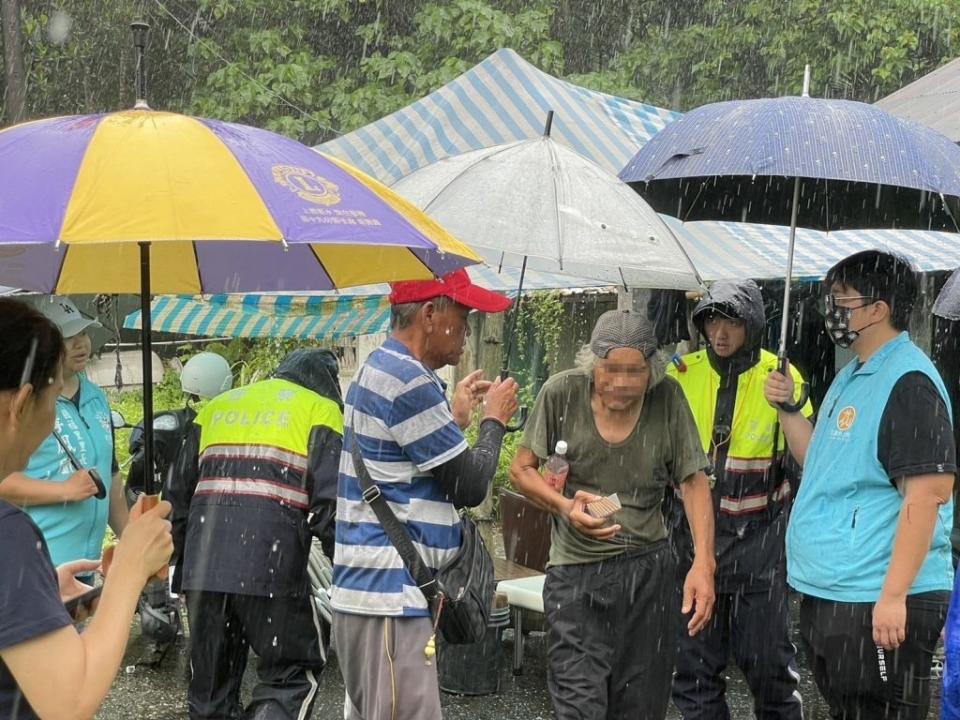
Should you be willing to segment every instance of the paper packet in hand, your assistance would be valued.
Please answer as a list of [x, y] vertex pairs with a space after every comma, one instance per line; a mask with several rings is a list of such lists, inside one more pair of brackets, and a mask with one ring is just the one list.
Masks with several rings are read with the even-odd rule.
[[587, 513], [596, 518], [606, 518], [611, 516], [622, 507], [620, 502], [616, 493], [587, 504], [585, 506]]

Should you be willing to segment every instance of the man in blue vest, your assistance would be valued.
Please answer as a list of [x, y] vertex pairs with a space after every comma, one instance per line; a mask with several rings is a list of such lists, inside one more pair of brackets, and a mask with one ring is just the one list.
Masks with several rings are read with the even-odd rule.
[[[832, 340], [841, 348], [850, 348], [857, 356], [839, 372], [823, 401], [815, 428], [801, 413], [778, 412], [792, 455], [804, 466], [803, 478], [787, 532], [788, 583], [801, 593], [800, 629], [817, 685], [829, 704], [832, 718], [871, 720], [875, 718], [922, 719], [928, 715], [932, 653], [944, 623], [953, 575], [950, 540], [953, 507], [952, 494], [956, 462], [947, 392], [936, 369], [905, 331], [918, 291], [916, 274], [908, 261], [893, 253], [871, 250], [852, 255], [831, 268], [824, 281], [825, 326]], [[772, 372], [764, 388], [768, 402], [779, 403], [793, 398], [793, 380]]]

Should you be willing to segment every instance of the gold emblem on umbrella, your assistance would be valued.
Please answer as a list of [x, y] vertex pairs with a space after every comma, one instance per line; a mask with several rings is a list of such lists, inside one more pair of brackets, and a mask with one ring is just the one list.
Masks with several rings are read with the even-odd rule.
[[341, 200], [339, 193], [339, 187], [334, 183], [318, 175], [306, 168], [287, 165], [276, 165], [272, 168], [274, 181], [278, 184], [289, 189], [303, 199], [316, 204], [327, 206], [338, 204]]

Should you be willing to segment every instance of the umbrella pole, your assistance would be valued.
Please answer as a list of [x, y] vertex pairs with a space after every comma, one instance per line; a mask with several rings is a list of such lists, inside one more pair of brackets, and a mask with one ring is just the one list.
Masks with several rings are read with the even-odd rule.
[[[781, 374], [786, 375], [789, 370], [787, 351], [789, 316], [795, 247], [795, 240], [798, 218], [801, 179], [798, 175], [795, 179], [791, 212], [791, 221], [789, 237], [788, 252], [781, 323], [781, 331], [778, 352], [778, 363]], [[801, 388], [799, 400], [795, 403], [780, 403], [780, 407], [785, 411], [793, 413], [799, 411], [805, 406], [809, 396], [809, 387], [805, 382]]]
[[[506, 380], [509, 375], [509, 367], [510, 357], [512, 353], [516, 331], [521, 309], [523, 287], [527, 262], [527, 256], [524, 256], [521, 267], [521, 271], [517, 291], [517, 300], [513, 310], [510, 329], [507, 340], [506, 350], [503, 359], [502, 368], [500, 374], [500, 380]], [[523, 429], [526, 422], [527, 412], [527, 408], [520, 408], [518, 420], [516, 424], [511, 424], [506, 427], [506, 432], [516, 432]]]
[[527, 262], [527, 256], [524, 256], [522, 263], [518, 286], [516, 303], [513, 309], [509, 332], [507, 338], [507, 344], [503, 358], [500, 376], [501, 380], [505, 380], [509, 374], [509, 364], [521, 308], [522, 297], [522, 293]]
[[149, 496], [156, 494], [154, 464], [154, 456], [152, 364], [151, 286], [150, 269], [150, 242], [140, 242], [140, 279], [141, 301], [142, 349], [143, 395], [144, 416], [143, 421], [143, 442], [144, 452], [145, 494]]
[[799, 176], [795, 178], [794, 186], [788, 249], [781, 326], [778, 356], [783, 367], [787, 357], [787, 349], [789, 318], [789, 313], [795, 249], [795, 239], [798, 220], [799, 201], [801, 180]]

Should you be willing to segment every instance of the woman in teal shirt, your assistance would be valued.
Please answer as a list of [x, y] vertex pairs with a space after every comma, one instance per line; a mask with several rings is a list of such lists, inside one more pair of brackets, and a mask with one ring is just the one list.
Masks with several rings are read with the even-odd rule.
[[[0, 485], [0, 498], [23, 507], [41, 530], [48, 545], [54, 565], [81, 559], [99, 558], [108, 522], [118, 537], [127, 523], [128, 511], [115, 457], [110, 408], [104, 392], [83, 375], [92, 350], [87, 330], [98, 323], [81, 314], [68, 298], [52, 297], [43, 301], [39, 309], [58, 326], [64, 337], [63, 388], [57, 400], [55, 429], [32, 456], [24, 472], [13, 474]], [[97, 471], [107, 490], [106, 498], [96, 499], [97, 487], [90, 475], [90, 469]], [[66, 444], [83, 467], [79, 470], [74, 467], [62, 445]]]

